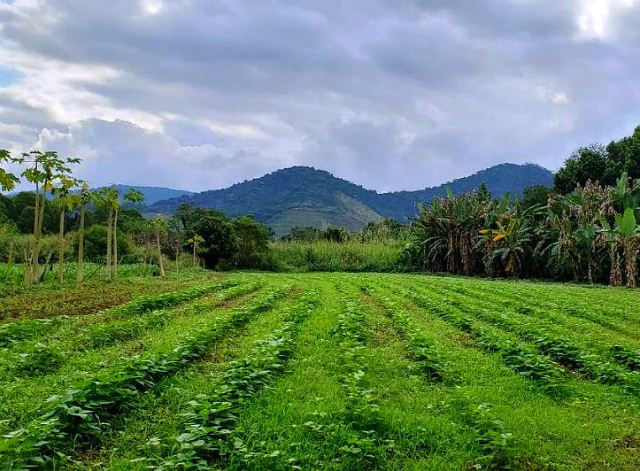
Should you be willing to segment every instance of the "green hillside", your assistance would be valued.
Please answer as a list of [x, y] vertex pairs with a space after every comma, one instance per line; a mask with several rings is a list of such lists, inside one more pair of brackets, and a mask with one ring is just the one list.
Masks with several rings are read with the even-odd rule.
[[456, 193], [470, 191], [485, 183], [496, 197], [506, 193], [517, 195], [525, 188], [532, 185], [551, 185], [554, 176], [551, 172], [536, 165], [500, 164], [470, 176], [452, 181], [437, 187], [414, 191], [379, 193], [334, 176], [328, 172], [308, 167], [293, 167], [276, 171], [256, 179], [239, 183], [225, 189], [207, 191], [153, 203], [147, 209], [148, 213], [172, 213], [181, 204], [186, 203], [198, 207], [219, 209], [231, 217], [251, 213], [260, 221], [270, 226], [277, 235], [282, 235], [294, 226], [307, 226], [322, 227], [328, 225], [342, 226], [350, 230], [359, 230], [369, 222], [388, 217], [402, 221], [406, 221], [415, 214], [416, 202], [430, 202], [435, 196], [444, 195], [447, 187]]

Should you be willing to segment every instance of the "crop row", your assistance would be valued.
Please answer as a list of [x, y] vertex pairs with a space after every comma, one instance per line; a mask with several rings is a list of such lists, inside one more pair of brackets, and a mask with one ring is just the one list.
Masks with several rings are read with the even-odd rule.
[[[192, 287], [181, 291], [157, 294], [141, 297], [123, 305], [112, 308], [89, 315], [91, 316], [101, 315], [101, 317], [120, 318], [178, 305], [200, 297], [210, 292], [230, 287], [238, 283], [226, 280], [222, 282], [209, 283]], [[0, 325], [0, 347], [8, 347], [18, 342], [41, 336], [49, 335], [56, 331], [52, 328], [69, 319], [63, 316], [51, 319], [28, 319]]]
[[[524, 321], [518, 321], [515, 314], [509, 315], [496, 312], [490, 309], [475, 309], [468, 303], [453, 301], [447, 301], [459, 309], [516, 335], [521, 339], [534, 345], [543, 353], [565, 368], [578, 373], [589, 379], [605, 384], [619, 384], [631, 392], [639, 391], [639, 377], [636, 373], [624, 371], [623, 367], [629, 367], [633, 372], [633, 364], [639, 359], [638, 352], [619, 346], [615, 346], [617, 353], [613, 352], [613, 359], [621, 365], [610, 362], [593, 353], [584, 351], [576, 345], [569, 339], [556, 336], [549, 329], [542, 325], [534, 325], [530, 320]], [[494, 340], [488, 339], [485, 343], [489, 348], [493, 348]]]
[[276, 375], [282, 373], [289, 357], [293, 354], [296, 338], [301, 325], [316, 308], [319, 303], [319, 296], [316, 290], [303, 296], [300, 302], [286, 311], [284, 317], [284, 326], [274, 331], [269, 338], [256, 343], [247, 357], [233, 362], [217, 384], [212, 394], [199, 396], [194, 400], [189, 402], [189, 408], [184, 414], [185, 422], [184, 431], [176, 438], [177, 442], [173, 454], [155, 469], [211, 469], [212, 463], [228, 455], [241, 446], [238, 438], [234, 439], [233, 445], [228, 444], [231, 433], [238, 419], [238, 413], [244, 402], [268, 385]]
[[[599, 355], [585, 352], [575, 345], [570, 339], [557, 337], [552, 334], [542, 327], [533, 329], [529, 324], [519, 323], [513, 319], [501, 318], [494, 323], [504, 329], [515, 333], [518, 337], [535, 345], [544, 353], [569, 370], [579, 373], [585, 377], [604, 384], [620, 384], [631, 392], [637, 391], [639, 387], [638, 380], [640, 379], [636, 373], [623, 370], [623, 366], [632, 367], [638, 358], [637, 353], [620, 346], [613, 352], [613, 358], [619, 365], [603, 359]], [[488, 320], [494, 316], [479, 313], [478, 315]]]
[[248, 306], [236, 309], [231, 317], [221, 322], [216, 322], [186, 338], [171, 352], [124, 359], [120, 364], [106, 372], [67, 390], [64, 395], [49, 398], [50, 410], [25, 428], [19, 429], [4, 436], [5, 440], [0, 445], [0, 459], [11, 469], [38, 468], [54, 460], [63, 460], [77, 448], [89, 442], [99, 430], [109, 427], [109, 420], [130, 409], [141, 394], [157, 385], [159, 381], [174, 374], [205, 354], [214, 343], [224, 337], [231, 331], [244, 325], [257, 315], [273, 308], [278, 301], [291, 291], [291, 286], [271, 290]]
[[568, 331], [572, 333], [578, 328], [587, 335], [590, 341], [597, 339], [606, 344], [611, 344], [613, 339], [619, 338], [621, 335], [627, 337], [623, 342], [636, 341], [635, 331], [627, 324], [621, 325], [613, 323], [611, 318], [602, 319], [604, 315], [575, 306], [557, 306], [544, 300], [536, 300], [533, 304], [529, 298], [515, 297], [509, 293], [497, 292], [491, 289], [481, 289], [477, 287], [472, 287], [468, 289], [446, 289], [440, 288], [436, 290], [444, 299], [464, 310], [472, 306], [483, 306], [492, 311], [500, 310], [502, 314], [523, 318], [528, 323], [537, 323], [547, 326], [551, 325], [557, 331]]
[[341, 435], [339, 427], [347, 427], [355, 433], [350, 435], [347, 441], [339, 448], [340, 452], [350, 457], [351, 462], [361, 467], [371, 467], [378, 459], [383, 459], [379, 454], [393, 448], [394, 444], [393, 440], [384, 440], [384, 428], [379, 412], [379, 407], [374, 396], [374, 390], [367, 387], [367, 375], [364, 363], [364, 354], [368, 333], [366, 315], [360, 303], [350, 298], [351, 294], [345, 291], [346, 300], [333, 333], [339, 345], [337, 353], [340, 367], [339, 380], [346, 397], [345, 408], [336, 418], [337, 423], [327, 428], [326, 433]]
[[375, 294], [385, 310], [385, 312], [391, 319], [402, 338], [406, 340], [409, 346], [412, 358], [419, 366], [421, 370], [429, 380], [437, 382], [444, 381], [446, 374], [445, 372], [446, 368], [444, 363], [432, 342], [428, 340], [419, 327], [403, 309], [394, 301], [387, 296], [380, 294], [374, 290]]
[[470, 336], [478, 347], [488, 351], [500, 353], [505, 365], [524, 377], [533, 381], [546, 393], [552, 396], [559, 396], [564, 394], [565, 390], [562, 379], [562, 369], [547, 356], [540, 354], [535, 347], [525, 345], [511, 339], [504, 339], [488, 331], [477, 327], [469, 317], [463, 317], [456, 314], [419, 294], [406, 292], [407, 297], [415, 304], [442, 319]]
[[[134, 338], [150, 330], [156, 329], [168, 324], [179, 313], [171, 309], [160, 309], [151, 311], [148, 315], [143, 314], [92, 326], [85, 330], [74, 334], [75, 341], [69, 342], [69, 337], [48, 343], [22, 344], [7, 362], [6, 374], [31, 376], [48, 374], [54, 371], [63, 364], [65, 359], [72, 353], [79, 351], [85, 352], [91, 349], [103, 347]], [[218, 294], [213, 305], [215, 306], [256, 290], [259, 285], [251, 283], [235, 286]], [[212, 304], [210, 300], [205, 303], [201, 301], [189, 306], [183, 314], [188, 315], [199, 313], [206, 305]]]
[[[511, 464], [516, 461], [516, 455], [514, 447], [514, 437], [512, 433], [506, 431], [503, 423], [493, 415], [491, 403], [483, 403], [476, 405], [470, 404], [468, 399], [458, 393], [456, 388], [457, 402], [463, 406], [465, 411], [463, 414], [469, 427], [477, 434], [477, 443], [482, 453], [480, 459], [474, 464], [474, 468], [485, 469], [508, 469]], [[446, 363], [434, 344], [426, 338], [419, 325], [404, 310], [399, 303], [384, 294], [388, 290], [383, 289], [379, 290], [373, 289], [376, 295], [402, 337], [407, 341], [411, 350], [412, 359], [420, 365], [421, 369], [431, 381], [444, 381], [446, 376]]]
[[[525, 290], [514, 283], [507, 286], [485, 282], [481, 285], [477, 283], [465, 283], [464, 288], [456, 286], [454, 290], [476, 299], [489, 298], [494, 306], [500, 305], [507, 309], [516, 311], [527, 316], [536, 315], [555, 322], [562, 321], [570, 326], [575, 326], [576, 318], [595, 324], [615, 332], [625, 334], [629, 333], [628, 325], [638, 321], [626, 313], [628, 306], [623, 309], [616, 309], [603, 302], [603, 307], [597, 309], [590, 303], [585, 304], [575, 294], [571, 295], [569, 290], [554, 290], [546, 296], [535, 295], [539, 289], [535, 289], [529, 284]], [[530, 303], [533, 296], [535, 303]], [[600, 298], [605, 297], [600, 293]], [[619, 322], [621, 318], [625, 322]]]

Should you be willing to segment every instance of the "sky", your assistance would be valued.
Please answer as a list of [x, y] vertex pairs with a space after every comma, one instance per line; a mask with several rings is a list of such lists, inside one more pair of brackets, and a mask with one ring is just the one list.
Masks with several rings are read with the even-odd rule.
[[223, 187], [291, 165], [311, 165], [378, 191], [419, 189], [449, 181], [501, 162], [534, 162], [555, 171], [576, 147], [628, 136], [640, 122], [640, 0], [245, 0], [0, 0], [0, 147], [16, 153], [33, 149], [48, 150], [83, 159], [77, 173], [95, 186], [112, 183], [155, 185], [199, 191]]

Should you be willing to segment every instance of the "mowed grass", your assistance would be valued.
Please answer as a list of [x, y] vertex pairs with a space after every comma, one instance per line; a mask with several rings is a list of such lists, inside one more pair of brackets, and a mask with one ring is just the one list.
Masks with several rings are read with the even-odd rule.
[[[32, 314], [3, 323], [0, 340], [0, 469], [46, 468], [61, 469], [371, 469], [458, 470], [485, 469], [632, 470], [640, 468], [640, 299], [634, 290], [416, 275], [321, 273], [295, 274], [240, 273], [218, 274], [192, 273], [174, 278], [170, 295], [144, 290], [112, 308], [89, 310], [80, 316], [61, 317], [58, 308], [50, 308], [45, 330]], [[46, 307], [46, 300], [38, 293], [33, 302]], [[27, 293], [15, 294], [28, 307]]]

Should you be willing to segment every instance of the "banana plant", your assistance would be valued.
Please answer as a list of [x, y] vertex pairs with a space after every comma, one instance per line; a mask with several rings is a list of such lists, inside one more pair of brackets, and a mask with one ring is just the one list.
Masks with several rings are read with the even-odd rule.
[[527, 245], [531, 240], [531, 228], [529, 222], [529, 210], [526, 210], [521, 213], [504, 213], [501, 219], [495, 222], [496, 228], [486, 228], [479, 231], [489, 245], [489, 250], [485, 260], [486, 267], [492, 267], [496, 260], [500, 260], [503, 270], [507, 275], [516, 277], [520, 275], [522, 268], [522, 261]]
[[601, 218], [601, 231], [609, 245], [611, 262], [612, 263], [610, 280], [612, 285], [617, 286], [622, 285], [622, 278], [619, 248], [622, 249], [625, 262], [625, 268], [626, 286], [634, 288], [637, 284], [637, 258], [640, 251], [640, 227], [637, 222], [634, 209], [629, 207], [625, 209], [624, 214], [615, 214], [615, 225], [611, 226], [605, 218]]

